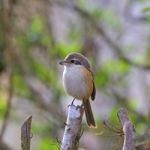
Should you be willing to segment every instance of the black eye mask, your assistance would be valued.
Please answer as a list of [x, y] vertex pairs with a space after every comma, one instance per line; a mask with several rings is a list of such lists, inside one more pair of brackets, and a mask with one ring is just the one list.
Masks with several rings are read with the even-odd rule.
[[71, 60], [71, 63], [73, 63], [77, 65], [81, 65], [80, 61], [76, 60]]

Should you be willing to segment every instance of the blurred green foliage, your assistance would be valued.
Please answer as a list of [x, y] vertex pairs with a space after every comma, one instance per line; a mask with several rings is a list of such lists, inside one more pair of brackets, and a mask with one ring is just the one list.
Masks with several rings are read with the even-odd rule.
[[105, 22], [108, 26], [114, 29], [115, 29], [119, 30], [120, 26], [120, 23], [118, 18], [117, 17], [117, 13], [116, 15], [112, 9], [103, 10], [105, 9], [102, 10], [101, 20]]
[[144, 7], [142, 10], [142, 12], [150, 12], [150, 7]]
[[40, 16], [36, 16], [32, 21], [30, 26], [29, 27], [27, 32], [26, 35], [27, 38], [29, 43], [31, 43], [40, 42], [44, 36], [44, 32], [45, 34], [44, 30], [44, 26], [45, 26], [43, 18]]
[[107, 9], [101, 8], [97, 5], [95, 5], [92, 3], [91, 5], [87, 4], [87, 1], [85, 0], [80, 0], [79, 3], [81, 8], [87, 11], [92, 17], [94, 19], [97, 21], [102, 21], [100, 22], [106, 25], [108, 25], [108, 27], [110, 27], [114, 29], [117, 29], [117, 31], [120, 27], [120, 23], [118, 18], [113, 9], [108, 7]]
[[37, 150], [58, 150], [59, 148], [59, 144], [58, 143], [53, 141], [53, 139], [47, 138], [42, 138], [40, 142], [39, 143], [39, 149]]
[[117, 115], [118, 112], [120, 107], [116, 105], [116, 106], [112, 108], [109, 114], [108, 119], [113, 125], [118, 126], [119, 126], [120, 122], [119, 123], [119, 119]]
[[68, 54], [69, 53], [73, 51], [79, 51], [81, 46], [78, 40], [75, 41], [74, 39], [78, 37], [79, 35], [78, 31], [72, 30], [71, 29], [68, 35], [70, 39], [71, 42], [67, 43], [58, 42], [52, 43], [51, 38], [51, 34], [50, 36], [46, 30], [46, 25], [44, 22], [42, 17], [38, 16], [36, 16], [32, 21], [30, 25], [29, 24], [29, 28], [25, 34], [19, 35], [17, 39], [19, 44], [23, 49], [23, 51], [27, 51], [28, 49], [36, 44], [37, 45], [45, 47], [48, 52], [53, 56], [62, 57], [62, 58]]
[[23, 50], [28, 50], [28, 49], [36, 44], [46, 46], [48, 46], [46, 47], [50, 46], [51, 42], [51, 40], [50, 36], [46, 30], [46, 24], [43, 18], [39, 15], [38, 15], [34, 17], [26, 30], [25, 32], [24, 30], [24, 34], [19, 34], [17, 37], [18, 44], [20, 45]]
[[96, 87], [100, 88], [104, 88], [107, 84], [109, 81], [109, 76], [105, 69], [101, 70], [99, 70], [96, 74], [95, 79]]
[[[38, 58], [33, 58], [30, 53], [31, 50], [30, 49], [37, 45], [46, 51], [47, 51], [48, 55], [49, 55], [49, 59], [52, 59], [56, 57], [64, 58], [67, 54], [73, 51], [74, 51], [78, 52], [81, 46], [78, 40], [76, 42], [75, 40], [69, 43], [64, 43], [58, 42], [52, 43], [51, 39], [51, 35], [47, 34], [50, 33], [46, 31], [46, 24], [44, 20], [41, 16], [36, 16], [31, 22], [26, 33], [25, 31], [24, 34], [18, 35], [17, 39], [18, 43], [21, 47], [22, 51], [22, 55], [24, 55], [29, 68], [30, 68], [31, 72], [39, 79], [49, 86], [53, 87], [54, 92], [57, 96], [62, 94], [62, 88], [60, 88], [58, 83], [57, 82], [57, 70], [55, 70], [53, 66], [49, 66], [49, 68], [47, 67], [42, 63], [40, 61]], [[69, 35], [71, 39], [74, 39], [78, 35], [76, 31], [70, 31], [70, 33]], [[58, 62], [54, 62], [57, 64], [58, 66]]]
[[48, 124], [45, 120], [45, 122], [43, 121], [41, 125], [41, 122], [38, 122], [34, 123], [33, 121], [32, 126], [32, 130], [33, 134], [37, 135], [38, 134], [45, 136], [49, 136], [49, 131], [50, 133], [53, 127], [51, 123]]
[[54, 71], [47, 68], [37, 60], [32, 59], [31, 65], [31, 69], [36, 76], [42, 81], [46, 84], [49, 83], [51, 83], [53, 80], [56, 81]]
[[[53, 56], [57, 56], [57, 52], [58, 53], [61, 55], [65, 52], [64, 49], [66, 49], [67, 43], [63, 48], [61, 47], [55, 48], [55, 50], [51, 50], [52, 43], [51, 42], [51, 37], [46, 30], [46, 24], [44, 20], [41, 16], [35, 16], [29, 25], [27, 32], [23, 32], [25, 33], [17, 36], [17, 41], [21, 49], [21, 53], [24, 57], [26, 64], [28, 67], [29, 71], [45, 84], [48, 86], [53, 87], [53, 90], [56, 92], [53, 94], [61, 95], [61, 89], [58, 84], [57, 81], [57, 70], [54, 69], [54, 66], [50, 66], [52, 65], [50, 64], [49, 68], [42, 63], [37, 57], [33, 57], [31, 54], [34, 49], [37, 46], [41, 47], [41, 51], [44, 50], [48, 55], [49, 59], [52, 59]], [[70, 47], [67, 48], [70, 49]], [[58, 45], [60, 44], [55, 44]], [[62, 53], [59, 52], [61, 51]]]
[[7, 104], [6, 100], [2, 99], [2, 95], [0, 101], [0, 119], [2, 119], [5, 111], [6, 109], [6, 102]]
[[68, 53], [73, 52], [79, 52], [80, 48], [80, 45], [77, 43], [71, 43], [67, 44], [63, 43], [56, 43], [54, 48], [56, 49], [52, 52], [55, 53], [56, 56], [64, 58]]
[[95, 78], [95, 82], [97, 86], [97, 87], [101, 88], [101, 87], [103, 88], [109, 83], [110, 79], [110, 77], [114, 75], [117, 76], [122, 76], [128, 73], [129, 73], [130, 69], [130, 67], [125, 61], [121, 60], [109, 60], [106, 62], [104, 62], [103, 67], [99, 69], [97, 73], [96, 74]]
[[31, 94], [31, 93], [28, 88], [25, 82], [24, 81], [23, 77], [22, 76], [19, 72], [16, 71], [14, 74], [13, 78], [13, 82], [14, 88], [16, 94], [21, 96], [30, 98]]
[[138, 106], [137, 100], [135, 99], [130, 99], [128, 102], [128, 106], [133, 110], [137, 110]]
[[128, 65], [125, 61], [121, 60], [107, 60], [109, 61], [105, 62], [103, 67], [103, 69], [104, 67], [108, 74], [111, 74], [122, 75], [129, 72], [130, 67], [129, 64]]
[[[145, 129], [147, 128], [147, 124], [144, 122], [139, 122], [141, 123], [137, 123], [135, 126], [136, 131], [137, 135], [143, 135], [144, 132], [145, 134]], [[148, 122], [147, 121], [147, 123], [148, 123]]]

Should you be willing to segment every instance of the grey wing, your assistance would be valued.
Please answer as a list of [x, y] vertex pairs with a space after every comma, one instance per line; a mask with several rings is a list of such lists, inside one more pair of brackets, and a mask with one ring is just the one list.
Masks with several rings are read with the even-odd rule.
[[96, 91], [95, 84], [93, 80], [93, 90], [91, 95], [91, 99], [94, 100], [95, 99]]

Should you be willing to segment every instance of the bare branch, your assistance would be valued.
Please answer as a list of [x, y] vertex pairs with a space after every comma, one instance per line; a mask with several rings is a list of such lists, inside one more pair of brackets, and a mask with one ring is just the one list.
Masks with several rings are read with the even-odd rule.
[[124, 134], [124, 139], [123, 150], [134, 150], [135, 148], [135, 130], [133, 125], [129, 120], [127, 112], [124, 108], [121, 108], [118, 113], [118, 116], [122, 125]]
[[80, 106], [70, 105], [69, 107], [67, 120], [65, 129], [62, 142], [61, 149], [62, 150], [76, 150], [78, 149], [79, 141], [79, 140], [81, 136], [81, 125], [84, 109], [84, 108]]
[[22, 150], [30, 150], [30, 146], [31, 132], [31, 126], [32, 116], [31, 116], [26, 120], [25, 121], [23, 124], [21, 128], [21, 144]]

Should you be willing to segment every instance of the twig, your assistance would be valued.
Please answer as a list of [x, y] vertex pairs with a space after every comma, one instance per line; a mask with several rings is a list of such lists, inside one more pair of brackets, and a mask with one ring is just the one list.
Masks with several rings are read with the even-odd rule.
[[26, 120], [25, 121], [22, 126], [21, 129], [21, 146], [22, 150], [30, 150], [30, 146], [31, 132], [31, 128], [32, 116], [31, 116]]
[[135, 148], [135, 130], [133, 125], [129, 120], [127, 112], [124, 108], [121, 108], [118, 113], [118, 116], [122, 125], [124, 134], [124, 139], [123, 150], [134, 150]]
[[112, 132], [119, 134], [117, 135], [122, 135], [122, 129], [118, 128], [115, 126], [111, 124], [107, 121], [104, 121], [103, 123], [110, 131], [114, 131]]
[[77, 150], [79, 145], [79, 141], [81, 136], [81, 124], [84, 110], [83, 107], [72, 105], [69, 106], [69, 107], [67, 120], [65, 129], [62, 142], [61, 149], [62, 150]]

